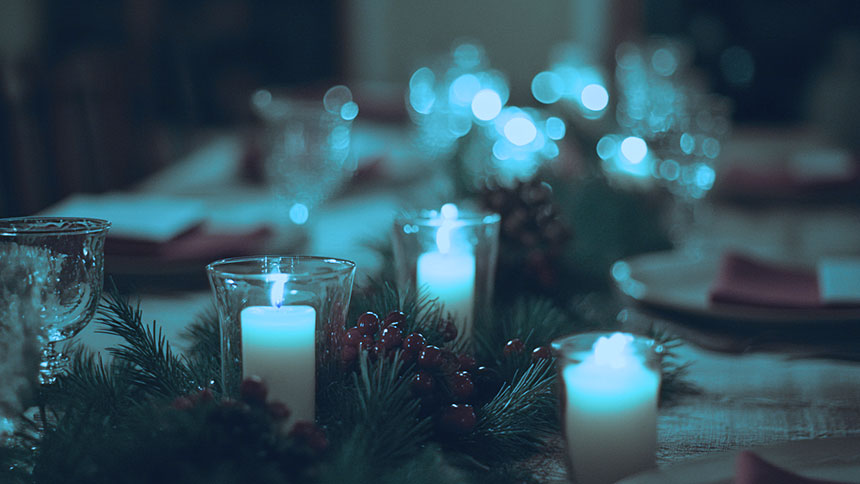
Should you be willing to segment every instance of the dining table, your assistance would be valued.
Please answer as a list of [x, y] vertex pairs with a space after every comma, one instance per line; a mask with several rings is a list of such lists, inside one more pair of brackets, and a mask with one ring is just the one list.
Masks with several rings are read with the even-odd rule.
[[[814, 321], [788, 322], [704, 318], [685, 307], [675, 308], [651, 304], [624, 291], [620, 283], [611, 296], [619, 305], [617, 317], [621, 327], [632, 331], [657, 328], [677, 337], [682, 344], [674, 350], [677, 360], [687, 365], [684, 377], [691, 390], [661, 405], [658, 413], [656, 469], [624, 480], [628, 484], [657, 482], [729, 482], [737, 452], [754, 448], [775, 462], [800, 471], [837, 465], [860, 467], [860, 319], [819, 324]], [[260, 250], [284, 252], [299, 250], [357, 261], [357, 281], [375, 273], [383, 264], [371, 241], [386, 240], [398, 209], [434, 202], [447, 187], [427, 180], [441, 176], [430, 162], [410, 160], [401, 129], [356, 122], [353, 148], [360, 150], [359, 167], [378, 169], [378, 159], [385, 159], [394, 182], [352, 186], [313, 210], [307, 225], [270, 220], [278, 233], [275, 241]], [[272, 215], [273, 194], [264, 186], [237, 183], [234, 173], [243, 148], [243, 138], [233, 133], [215, 133], [193, 153], [128, 191], [134, 195], [182, 196], [204, 201], [213, 221], [229, 224], [229, 218], [265, 220]], [[214, 306], [202, 263], [176, 285], [178, 274], [135, 281], [135, 268], [116, 266], [116, 281], [132, 280], [132, 297], [139, 300], [145, 322], [157, 321], [175, 347], [183, 350], [183, 332], [196, 316]], [[831, 240], [816, 231], [802, 231], [792, 218], [759, 209], [745, 210], [729, 204], [713, 209], [724, 218], [712, 220], [712, 229], [724, 236], [734, 230], [740, 235], [732, 240], [733, 248], [745, 243], [740, 236], [765, 222], [772, 229], [749, 244], [764, 254], [768, 246], [781, 248], [783, 258], [814, 258], [816, 244], [854, 244], [858, 229], [852, 226], [840, 240]], [[98, 332], [98, 324], [91, 324], [74, 339], [100, 352], [116, 342], [115, 337]], [[539, 475], [548, 482], [564, 482], [565, 468], [555, 457]], [[834, 226], [855, 220], [854, 212], [836, 211]], [[801, 220], [815, 220], [816, 215], [808, 213]], [[106, 273], [110, 281], [112, 267], [109, 259]], [[852, 479], [860, 483], [860, 471]]]

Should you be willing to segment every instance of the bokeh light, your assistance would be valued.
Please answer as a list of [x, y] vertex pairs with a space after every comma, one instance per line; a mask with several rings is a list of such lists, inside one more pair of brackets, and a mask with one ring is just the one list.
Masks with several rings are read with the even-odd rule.
[[507, 139], [516, 146], [524, 146], [534, 141], [537, 135], [537, 129], [533, 122], [529, 119], [523, 116], [515, 116], [506, 122], [504, 128], [504, 133]]
[[481, 121], [488, 121], [497, 117], [501, 111], [503, 103], [499, 94], [494, 89], [482, 89], [475, 94], [471, 104], [471, 109], [474, 116]]
[[609, 102], [609, 95], [607, 89], [599, 84], [593, 83], [585, 86], [582, 91], [581, 96], [581, 101], [584, 107], [593, 111], [600, 111], [606, 108]]
[[545, 125], [546, 133], [549, 138], [553, 140], [559, 140], [563, 138], [566, 132], [566, 127], [564, 121], [557, 117], [554, 116], [547, 118]]
[[478, 78], [472, 74], [463, 74], [456, 78], [451, 84], [449, 90], [449, 101], [454, 104], [460, 106], [470, 106], [475, 95], [481, 88], [481, 84]]
[[306, 223], [309, 217], [309, 212], [308, 208], [305, 204], [301, 203], [296, 203], [291, 206], [289, 212], [289, 216], [291, 221], [296, 224], [299, 225]]
[[562, 97], [565, 85], [564, 81], [560, 75], [550, 71], [542, 71], [533, 78], [531, 85], [531, 91], [535, 99], [544, 104], [551, 104], [556, 102]]
[[626, 138], [621, 142], [620, 149], [621, 154], [630, 162], [634, 164], [638, 164], [646, 157], [648, 150], [646, 142], [642, 138], [630, 136]]

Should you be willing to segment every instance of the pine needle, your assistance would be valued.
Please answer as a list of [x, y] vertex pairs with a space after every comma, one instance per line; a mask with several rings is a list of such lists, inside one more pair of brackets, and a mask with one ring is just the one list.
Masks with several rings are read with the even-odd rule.
[[117, 294], [107, 294], [106, 300], [100, 308], [101, 315], [96, 322], [104, 326], [96, 332], [114, 335], [124, 339], [124, 343], [106, 349], [113, 357], [126, 362], [134, 369], [133, 383], [163, 397], [174, 397], [184, 394], [197, 387], [185, 359], [173, 351], [162, 330], [154, 320], [150, 326], [142, 324], [142, 312], [138, 304], [132, 308], [127, 299]]
[[553, 363], [548, 360], [539, 360], [511, 380], [511, 384], [505, 384], [494, 398], [479, 409], [477, 426], [470, 438], [464, 440], [459, 448], [486, 462], [502, 462], [522, 459], [544, 447], [549, 436], [558, 430], [556, 411], [556, 401], [554, 389], [555, 375]]

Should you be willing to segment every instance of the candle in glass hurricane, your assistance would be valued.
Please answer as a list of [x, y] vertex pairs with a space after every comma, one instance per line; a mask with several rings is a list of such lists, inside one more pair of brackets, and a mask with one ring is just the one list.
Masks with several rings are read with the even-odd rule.
[[438, 300], [444, 307], [446, 312], [452, 315], [458, 327], [458, 333], [465, 335], [471, 334], [474, 305], [476, 260], [469, 245], [452, 241], [452, 232], [457, 228], [457, 208], [452, 204], [446, 204], [441, 210], [441, 223], [436, 233], [436, 250], [431, 250], [420, 255], [417, 262], [417, 285], [420, 290], [426, 290], [429, 296]]
[[589, 333], [556, 340], [552, 345], [559, 357], [559, 373], [564, 386], [562, 407], [565, 437], [568, 451], [569, 469], [578, 484], [595, 484], [612, 483], [625, 476], [653, 467], [655, 463], [657, 402], [660, 384], [660, 374], [656, 363], [657, 355], [653, 341], [623, 333], [605, 334]]
[[222, 381], [225, 394], [232, 397], [240, 396], [242, 379], [253, 376], [259, 377], [267, 384], [269, 400], [284, 402], [291, 410], [290, 424], [300, 420], [314, 421], [316, 369], [318, 360], [328, 351], [323, 335], [343, 327], [351, 293], [355, 264], [346, 260], [307, 256], [257, 256], [221, 260], [208, 265], [207, 269], [219, 314], [222, 356]]

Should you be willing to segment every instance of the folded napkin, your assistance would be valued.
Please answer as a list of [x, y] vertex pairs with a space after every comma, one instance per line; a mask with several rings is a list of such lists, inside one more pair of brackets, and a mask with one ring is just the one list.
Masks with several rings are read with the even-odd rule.
[[776, 466], [771, 463], [766, 461], [752, 451], [743, 451], [738, 456], [735, 463], [735, 471], [734, 484], [840, 484], [839, 482], [827, 480], [823, 480], [804, 477]]
[[267, 227], [261, 227], [230, 232], [212, 232], [201, 224], [167, 241], [157, 243], [147, 240], [124, 238], [108, 238], [105, 245], [105, 253], [109, 256], [114, 255], [118, 256], [143, 257], [163, 262], [186, 261], [210, 261], [222, 258], [247, 255], [259, 252], [272, 234], [272, 230]]
[[822, 259], [816, 271], [781, 266], [761, 261], [733, 252], [729, 252], [723, 255], [716, 277], [709, 290], [709, 300], [713, 303], [741, 304], [765, 307], [806, 309], [839, 306], [860, 306], [860, 259]]
[[46, 210], [45, 215], [103, 218], [110, 221], [112, 225], [105, 244], [106, 256], [120, 256], [162, 262], [187, 261], [208, 261], [225, 257], [247, 255], [260, 251], [273, 232], [268, 226], [257, 224], [235, 224], [231, 226], [219, 226], [209, 219], [217, 218], [204, 201], [190, 198], [158, 194], [113, 193], [100, 195], [75, 195]]

